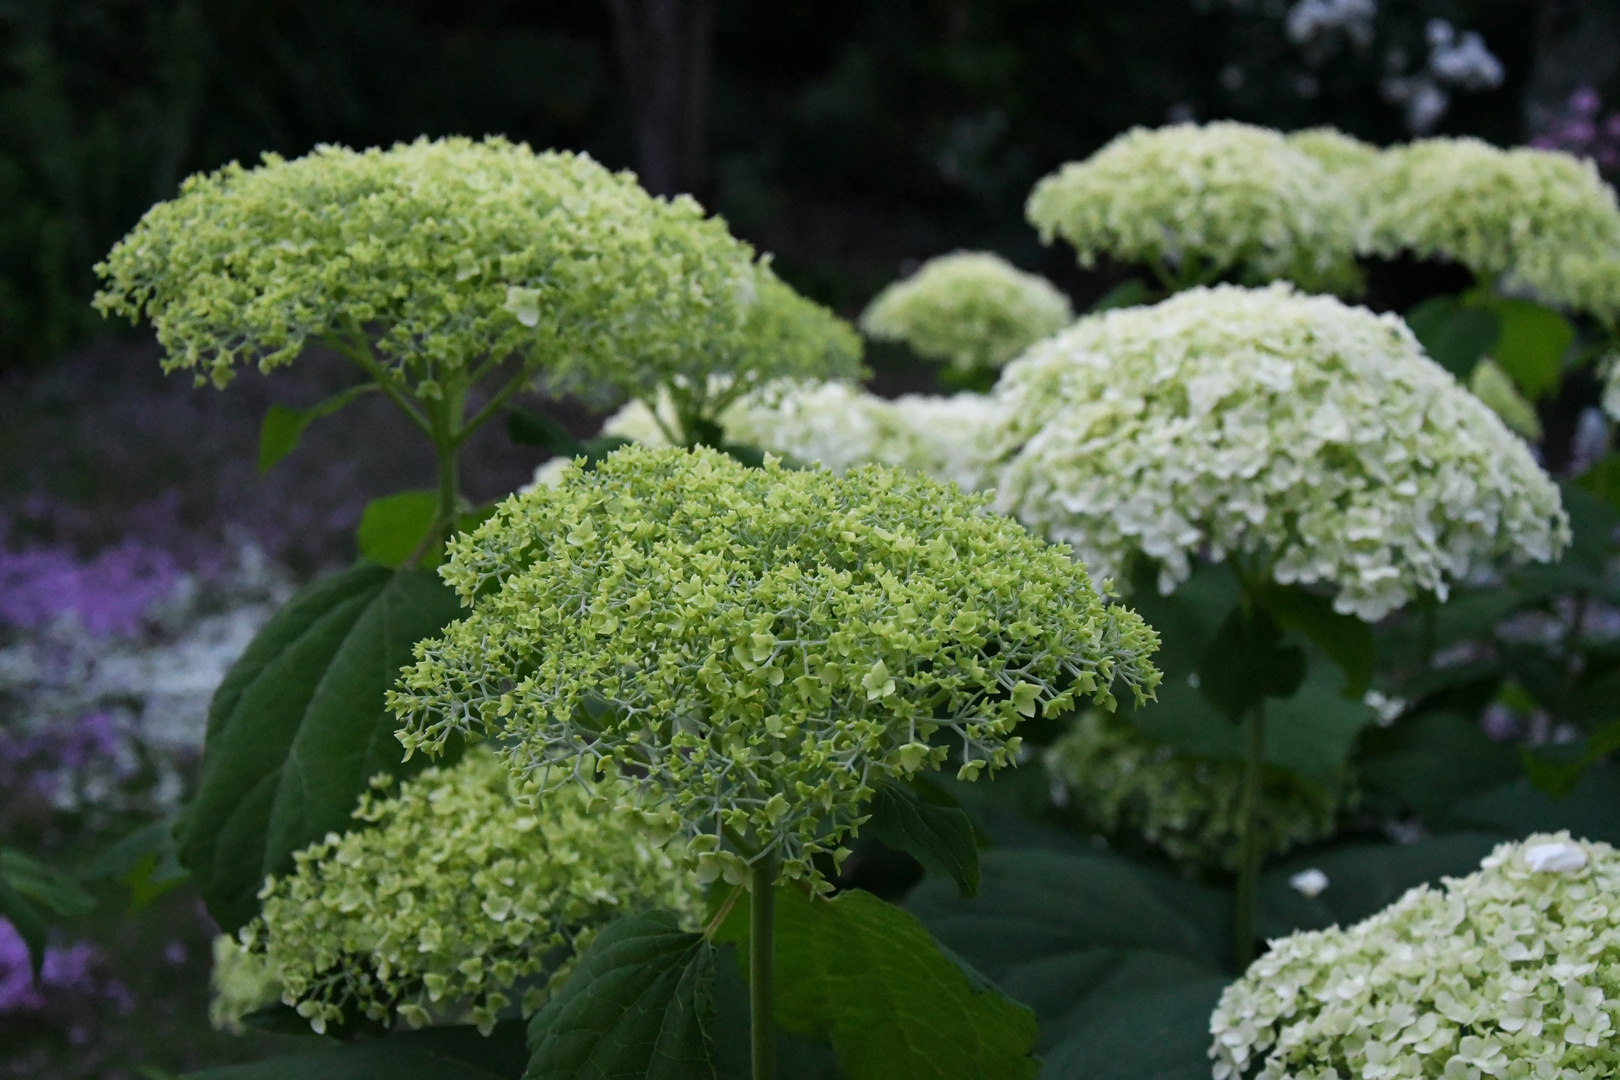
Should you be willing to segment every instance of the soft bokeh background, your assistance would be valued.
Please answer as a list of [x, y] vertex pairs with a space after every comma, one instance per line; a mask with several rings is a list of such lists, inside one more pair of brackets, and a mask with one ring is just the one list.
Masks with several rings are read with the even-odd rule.
[[[765, 252], [790, 283], [851, 317], [882, 286], [929, 257], [961, 247], [991, 249], [1058, 282], [1082, 310], [1121, 278], [1116, 267], [1079, 272], [1066, 248], [1041, 248], [1021, 211], [1032, 182], [1132, 125], [1230, 118], [1290, 129], [1329, 123], [1380, 145], [1422, 133], [1475, 134], [1503, 146], [1533, 142], [1591, 156], [1612, 176], [1620, 158], [1620, 6], [1606, 0], [833, 0], [811, 4], [730, 0], [560, 0], [556, 3], [294, 0], [0, 0], [0, 842], [79, 869], [113, 837], [176, 809], [195, 766], [208, 699], [217, 680], [269, 612], [303, 580], [354, 558], [353, 527], [368, 498], [428, 481], [432, 460], [383, 400], [363, 400], [339, 423], [314, 425], [298, 452], [264, 477], [255, 470], [258, 423], [268, 404], [307, 405], [347, 383], [335, 358], [313, 356], [271, 381], [248, 375], [223, 394], [160, 374], [158, 349], [145, 332], [105, 323], [89, 309], [94, 263], [153, 201], [172, 196], [184, 175], [271, 152], [293, 157], [322, 142], [379, 146], [421, 135], [500, 133], [532, 144], [585, 150], [663, 193], [691, 192]], [[40, 987], [30, 986], [21, 942], [0, 922], [0, 1076], [156, 1077], [262, 1052], [267, 1035], [240, 1041], [213, 1034], [206, 1021], [209, 920], [183, 887], [127, 916], [127, 889], [107, 883], [107, 903], [56, 940]], [[469, 494], [492, 499], [525, 481], [542, 455], [490, 426], [465, 455]], [[934, 372], [894, 347], [869, 354], [880, 393], [937, 389]], [[1456, 285], [1396, 268], [1373, 280], [1369, 303], [1395, 309]], [[578, 402], [544, 405], [581, 436], [599, 419]], [[1548, 445], [1572, 446], [1582, 400], [1549, 415], [1571, 429]]]

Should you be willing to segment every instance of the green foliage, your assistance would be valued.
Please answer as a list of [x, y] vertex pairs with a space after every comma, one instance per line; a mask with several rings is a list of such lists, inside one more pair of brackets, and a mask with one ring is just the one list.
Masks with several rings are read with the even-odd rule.
[[176, 821], [171, 818], [152, 822], [129, 833], [98, 854], [84, 870], [83, 876], [86, 881], [113, 881], [128, 888], [130, 910], [138, 910], [186, 881], [190, 874], [180, 863], [175, 834]]
[[1297, 645], [1283, 643], [1282, 631], [1267, 611], [1240, 604], [1232, 609], [1201, 656], [1197, 670], [1202, 695], [1233, 723], [1237, 723], [1268, 698], [1289, 699], [1296, 691], [1305, 677], [1305, 654]]
[[958, 807], [933, 805], [909, 788], [889, 779], [878, 784], [870, 806], [870, 818], [863, 828], [889, 847], [911, 854], [928, 871], [948, 877], [955, 881], [963, 897], [976, 895], [980, 876], [978, 845], [971, 821], [966, 813]]
[[380, 771], [402, 776], [426, 764], [405, 765], [383, 697], [417, 640], [435, 632], [457, 614], [455, 595], [430, 574], [361, 565], [311, 584], [270, 619], [224, 679], [211, 706], [201, 775], [178, 828], [180, 856], [218, 923], [232, 932], [253, 917], [265, 875], [291, 870], [294, 852], [345, 824], [368, 780]]
[[46, 913], [63, 918], [79, 917], [95, 907], [95, 899], [64, 875], [11, 848], [0, 848], [0, 917], [8, 920], [26, 945], [33, 977], [38, 980], [44, 959], [49, 922]]
[[1489, 308], [1470, 304], [1452, 296], [1440, 296], [1423, 301], [1405, 314], [1405, 319], [1427, 354], [1459, 380], [1467, 379], [1479, 361], [1495, 349], [1501, 336], [1501, 321], [1499, 315]]
[[422, 552], [436, 521], [438, 494], [430, 489], [400, 492], [373, 500], [366, 505], [357, 528], [356, 538], [360, 557], [396, 570], [404, 566], [411, 556]]
[[313, 421], [336, 413], [363, 394], [378, 389], [375, 383], [361, 383], [305, 409], [295, 409], [273, 404], [267, 411], [261, 426], [258, 460], [258, 470], [262, 475], [297, 448], [304, 431]]
[[1575, 329], [1568, 319], [1548, 307], [1520, 298], [1490, 296], [1482, 299], [1482, 304], [1498, 316], [1501, 328], [1500, 336], [1492, 351], [1493, 359], [1506, 371], [1529, 400], [1537, 402], [1560, 383], [1564, 369], [1564, 358], [1575, 338]]
[[621, 449], [587, 473], [570, 468], [559, 483], [507, 501], [478, 531], [455, 542], [444, 574], [473, 610], [440, 639], [424, 643], [393, 698], [408, 749], [436, 752], [458, 732], [505, 734], [515, 767], [534, 772], [544, 788], [577, 780], [646, 815], [653, 826], [692, 837], [700, 875], [740, 880], [743, 864], [767, 856], [782, 860], [788, 877], [815, 876], [810, 857], [835, 851], [882, 779], [908, 776], [957, 752], [963, 779], [1003, 767], [1018, 750], [1016, 727], [1024, 718], [1056, 714], [1087, 698], [1111, 705], [1116, 682], [1141, 701], [1158, 680], [1147, 657], [1157, 640], [1133, 613], [1104, 601], [1065, 548], [1046, 545], [1006, 518], [984, 513], [985, 499], [890, 469], [867, 467], [838, 477], [822, 470], [750, 469], [712, 450]]
[[714, 976], [714, 948], [703, 935], [682, 931], [672, 915], [655, 912], [622, 919], [605, 929], [582, 959], [574, 978], [530, 1022], [527, 1039], [532, 1054], [524, 1080], [613, 1080], [645, 1077], [649, 1080], [700, 1080], [714, 1076], [711, 984]]
[[[1035, 1021], [1030, 1012], [964, 969], [937, 945], [915, 916], [855, 889], [828, 900], [811, 897], [788, 885], [776, 894], [776, 1019], [785, 1031], [828, 1039], [837, 1055], [841, 1074], [847, 1080], [991, 1080], [1034, 1076]], [[744, 894], [716, 935], [716, 942], [747, 942], [749, 898]]]
[[482, 1038], [472, 1027], [450, 1027], [402, 1033], [329, 1047], [316, 1052], [282, 1056], [247, 1064], [208, 1069], [184, 1074], [184, 1080], [286, 1080], [289, 1076], [307, 1080], [376, 1080], [379, 1076], [395, 1080], [509, 1080], [518, 1075], [523, 1062], [521, 1025], [514, 1022], [501, 1025], [493, 1039]]

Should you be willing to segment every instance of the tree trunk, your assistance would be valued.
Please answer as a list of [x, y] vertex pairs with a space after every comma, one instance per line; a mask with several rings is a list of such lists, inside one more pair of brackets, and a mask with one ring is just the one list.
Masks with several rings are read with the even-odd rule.
[[714, 0], [607, 0], [615, 27], [615, 43], [628, 94], [641, 183], [654, 194], [669, 195], [700, 190], [704, 180], [706, 121], [711, 67]]

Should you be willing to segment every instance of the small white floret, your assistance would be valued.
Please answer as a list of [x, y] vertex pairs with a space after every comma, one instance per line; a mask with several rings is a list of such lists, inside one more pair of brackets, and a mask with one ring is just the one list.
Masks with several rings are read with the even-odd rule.
[[1311, 868], [1295, 874], [1289, 878], [1289, 886], [1297, 892], [1309, 899], [1314, 899], [1329, 887], [1330, 880], [1324, 872], [1317, 868]]
[[1533, 872], [1568, 873], [1587, 866], [1588, 858], [1584, 850], [1571, 844], [1554, 842], [1534, 845], [1525, 849], [1524, 856], [1527, 864]]

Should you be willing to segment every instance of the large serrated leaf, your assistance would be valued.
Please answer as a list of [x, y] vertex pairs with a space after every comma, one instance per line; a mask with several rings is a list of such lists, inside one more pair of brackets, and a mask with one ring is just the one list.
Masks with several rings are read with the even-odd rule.
[[[1035, 1075], [1036, 1020], [1030, 1011], [963, 970], [936, 942], [915, 916], [860, 890], [850, 890], [831, 900], [810, 898], [793, 887], [782, 887], [776, 893], [776, 1020], [785, 1031], [830, 1041], [845, 1080], [1011, 1080]], [[739, 959], [747, 957], [749, 914], [746, 894], [716, 936], [737, 944]]]
[[975, 895], [980, 877], [978, 850], [972, 823], [966, 812], [958, 808], [928, 804], [897, 783], [882, 781], [869, 807], [870, 818], [864, 828], [889, 847], [909, 853], [929, 871], [954, 879], [963, 898]]
[[604, 930], [581, 959], [577, 969], [562, 988], [530, 1022], [528, 1041], [531, 1053], [525, 1080], [710, 1080], [715, 1074], [712, 1043], [714, 949], [700, 934], [681, 931], [673, 914], [656, 912], [621, 919]]
[[422, 758], [406, 764], [394, 733], [398, 724], [385, 707], [385, 695], [417, 641], [434, 634], [459, 613], [454, 593], [433, 575], [362, 565], [319, 581], [298, 594], [266, 624], [224, 679], [211, 705], [201, 778], [177, 829], [181, 857], [216, 921], [229, 933], [247, 922], [257, 911], [257, 894], [267, 874], [287, 872], [293, 853], [328, 833], [350, 828], [352, 812], [369, 779], [381, 771], [403, 776], [427, 764]]
[[472, 1027], [447, 1027], [397, 1033], [369, 1041], [333, 1046], [329, 1049], [184, 1074], [183, 1080], [413, 1080], [516, 1080], [524, 1059], [521, 1021], [499, 1023], [491, 1037], [482, 1036]]

